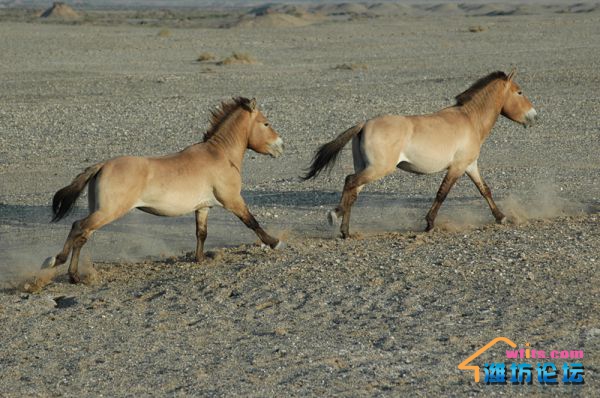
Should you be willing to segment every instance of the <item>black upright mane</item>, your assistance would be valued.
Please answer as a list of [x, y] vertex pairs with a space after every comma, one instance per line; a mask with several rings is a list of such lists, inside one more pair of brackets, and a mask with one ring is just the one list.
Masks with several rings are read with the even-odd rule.
[[481, 78], [474, 83], [466, 90], [455, 97], [456, 105], [461, 106], [473, 99], [475, 95], [492, 82], [498, 79], [506, 80], [508, 76], [504, 72], [500, 71], [495, 71], [486, 76]]
[[210, 123], [210, 127], [203, 136], [203, 142], [208, 141], [219, 129], [232, 114], [241, 107], [251, 112], [251, 102], [248, 98], [242, 97], [238, 97], [231, 100], [222, 102], [220, 108], [211, 111]]

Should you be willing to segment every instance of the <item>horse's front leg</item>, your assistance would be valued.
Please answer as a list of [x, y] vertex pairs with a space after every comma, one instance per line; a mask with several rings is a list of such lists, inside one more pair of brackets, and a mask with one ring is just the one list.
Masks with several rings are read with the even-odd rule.
[[281, 249], [286, 245], [281, 241], [271, 236], [262, 229], [257, 221], [248, 209], [244, 199], [240, 196], [232, 199], [226, 199], [222, 200], [223, 207], [235, 214], [246, 226], [254, 231], [262, 242], [273, 249]]
[[481, 176], [478, 168], [477, 161], [475, 161], [467, 168], [466, 172], [467, 174], [476, 186], [481, 194], [487, 202], [494, 217], [497, 223], [502, 224], [506, 222], [506, 218], [504, 214], [499, 210], [492, 197], [491, 191], [489, 187], [485, 182]]
[[204, 258], [204, 243], [206, 239], [207, 235], [207, 221], [209, 209], [210, 208], [206, 207], [195, 211], [196, 227], [196, 236], [197, 240], [196, 253], [196, 260], [199, 264]]

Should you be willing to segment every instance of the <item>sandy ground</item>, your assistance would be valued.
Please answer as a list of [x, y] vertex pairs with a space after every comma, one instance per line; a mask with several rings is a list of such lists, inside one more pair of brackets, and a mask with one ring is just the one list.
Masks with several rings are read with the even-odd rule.
[[[599, 308], [598, 254], [600, 246], [599, 75], [600, 12], [536, 13], [529, 15], [464, 16], [443, 9], [418, 15], [326, 19], [310, 25], [222, 29], [171, 27], [120, 24], [0, 22], [0, 286], [0, 396], [195, 395], [223, 396], [376, 395], [464, 396], [482, 394], [598, 396]], [[176, 151], [201, 139], [211, 109], [221, 101], [239, 95], [254, 97], [286, 142], [286, 154], [278, 160], [248, 152], [244, 166], [244, 196], [264, 228], [287, 240], [289, 247], [279, 253], [259, 247], [254, 236], [234, 216], [218, 208], [210, 212], [207, 245], [212, 259], [200, 266], [190, 261], [195, 242], [193, 216], [165, 219], [135, 212], [98, 232], [84, 250], [83, 261], [91, 276], [89, 285], [70, 285], [61, 266], [50, 285], [36, 293], [22, 293], [22, 282], [38, 270], [44, 258], [58, 252], [73, 221], [85, 213], [85, 197], [71, 218], [49, 225], [51, 196], [87, 165], [122, 154], [155, 155]], [[315, 148], [355, 123], [382, 113], [427, 113], [452, 104], [452, 98], [478, 78], [496, 69], [518, 68], [517, 79], [540, 113], [540, 124], [527, 130], [502, 118], [481, 151], [480, 166], [501, 207], [512, 222], [498, 227], [472, 183], [463, 177], [443, 205], [435, 232], [423, 234], [424, 216], [443, 176], [416, 176], [400, 172], [367, 187], [358, 199], [351, 226], [356, 238], [343, 242], [325, 222], [325, 212], [337, 203], [344, 176], [353, 170], [348, 150], [331, 174], [306, 183], [296, 178], [308, 164]], [[490, 386], [473, 382], [472, 372], [459, 371], [456, 365], [497, 335], [544, 349], [584, 349], [585, 386]], [[233, 52], [249, 53], [258, 63], [246, 65], [216, 65]], [[503, 347], [496, 347], [477, 360], [480, 367], [484, 361], [503, 361]], [[215, 61], [195, 62], [202, 52], [214, 53]]]

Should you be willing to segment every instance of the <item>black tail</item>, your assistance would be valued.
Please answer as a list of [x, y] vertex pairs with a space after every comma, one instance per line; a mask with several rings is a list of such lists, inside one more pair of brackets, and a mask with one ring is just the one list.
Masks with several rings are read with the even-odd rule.
[[75, 177], [71, 184], [59, 190], [54, 196], [52, 206], [53, 215], [52, 222], [57, 222], [66, 216], [70, 211], [83, 190], [88, 183], [101, 169], [104, 165], [104, 163], [99, 163], [85, 169], [82, 173]]
[[314, 157], [306, 175], [300, 178], [307, 180], [318, 176], [322, 170], [331, 168], [334, 165], [341, 150], [354, 136], [361, 132], [364, 125], [364, 123], [360, 123], [352, 127], [337, 136], [334, 140], [323, 145], [318, 149]]

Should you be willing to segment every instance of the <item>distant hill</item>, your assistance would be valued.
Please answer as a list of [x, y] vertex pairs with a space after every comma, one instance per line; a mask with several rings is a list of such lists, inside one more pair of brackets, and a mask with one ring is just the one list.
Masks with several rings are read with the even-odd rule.
[[40, 16], [42, 18], [50, 18], [71, 19], [77, 19], [81, 16], [72, 8], [68, 5], [62, 2], [54, 2], [52, 6], [44, 11]]

